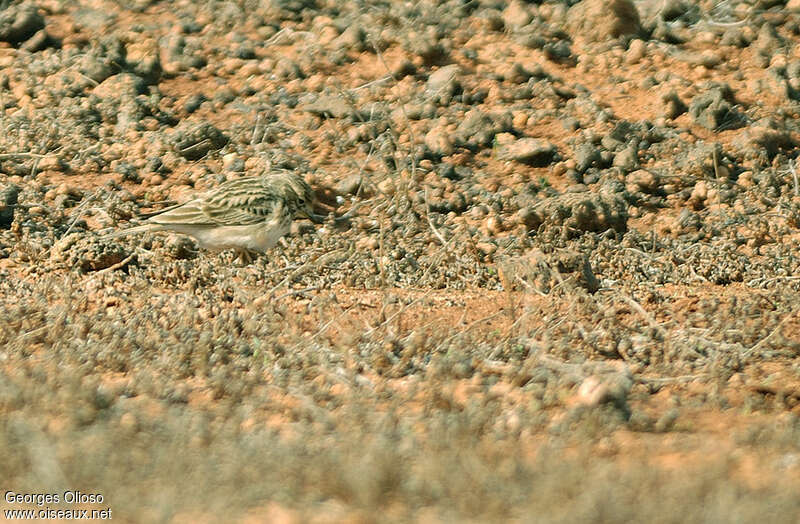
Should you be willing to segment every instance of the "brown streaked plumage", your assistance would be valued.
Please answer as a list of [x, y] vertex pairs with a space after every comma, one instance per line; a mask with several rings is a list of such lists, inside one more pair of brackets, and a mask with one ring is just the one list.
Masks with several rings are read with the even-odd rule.
[[170, 231], [194, 237], [202, 248], [215, 250], [236, 249], [243, 260], [248, 260], [252, 252], [263, 253], [272, 247], [289, 231], [292, 220], [298, 217], [313, 218], [313, 192], [301, 176], [291, 173], [279, 173], [242, 178], [225, 182], [212, 191], [191, 201], [168, 208], [148, 218], [145, 224], [112, 234], [106, 238], [113, 238], [143, 232]]

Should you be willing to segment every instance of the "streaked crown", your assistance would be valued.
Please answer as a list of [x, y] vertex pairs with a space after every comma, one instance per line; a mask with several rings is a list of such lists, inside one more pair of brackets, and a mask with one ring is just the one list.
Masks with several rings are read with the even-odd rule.
[[298, 216], [308, 217], [313, 214], [313, 205], [315, 197], [314, 192], [301, 176], [293, 173], [281, 173], [270, 176], [271, 183], [276, 189], [284, 197], [287, 208], [293, 216]]

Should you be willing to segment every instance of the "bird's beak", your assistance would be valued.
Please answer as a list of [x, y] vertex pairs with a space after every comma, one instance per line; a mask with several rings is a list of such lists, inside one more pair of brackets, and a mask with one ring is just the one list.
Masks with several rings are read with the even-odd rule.
[[303, 209], [299, 209], [297, 213], [299, 217], [308, 219], [318, 224], [324, 223], [325, 217], [316, 214], [312, 212], [309, 212]]
[[318, 215], [314, 213], [310, 213], [312, 214], [307, 214], [307, 218], [308, 218], [314, 222], [314, 223], [321, 224], [325, 222], [325, 217], [321, 215]]

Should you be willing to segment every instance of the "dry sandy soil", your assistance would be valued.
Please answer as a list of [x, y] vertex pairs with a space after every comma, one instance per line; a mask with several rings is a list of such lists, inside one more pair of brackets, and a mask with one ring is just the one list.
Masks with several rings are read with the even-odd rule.
[[[800, 518], [800, 170], [800, 1], [558, 0], [336, 1], [332, 0], [116, 1], [0, 1], [0, 476], [3, 490], [23, 494], [101, 493], [104, 502], [78, 505], [0, 502], [2, 509], [107, 509], [117, 522], [791, 522]], [[285, 244], [245, 266], [231, 254], [200, 251], [190, 238], [161, 234], [104, 239], [152, 212], [230, 179], [277, 169], [301, 172], [316, 190], [325, 225], [297, 222]]]

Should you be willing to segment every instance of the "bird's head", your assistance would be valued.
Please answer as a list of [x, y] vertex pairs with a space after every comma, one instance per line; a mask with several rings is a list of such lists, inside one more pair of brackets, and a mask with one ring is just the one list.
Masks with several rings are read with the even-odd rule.
[[286, 195], [288, 204], [293, 213], [294, 217], [305, 218], [311, 218], [314, 216], [313, 207], [315, 199], [315, 194], [311, 188], [300, 175], [292, 174], [286, 180]]

